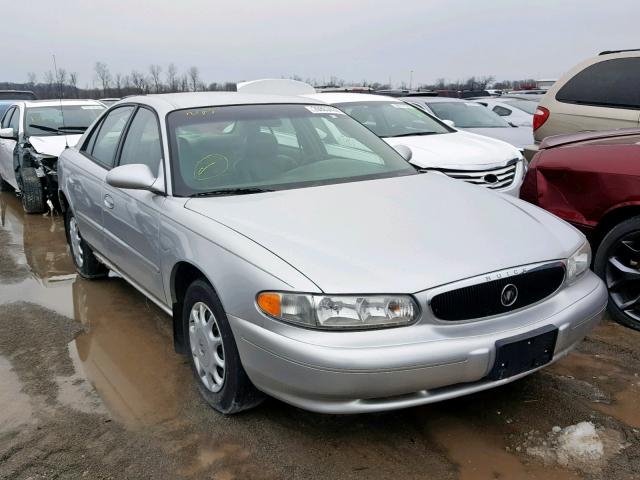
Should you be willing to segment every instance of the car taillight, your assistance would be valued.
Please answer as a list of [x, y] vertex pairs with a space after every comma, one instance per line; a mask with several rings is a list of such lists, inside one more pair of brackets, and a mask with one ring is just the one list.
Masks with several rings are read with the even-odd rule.
[[546, 122], [549, 117], [550, 113], [548, 109], [544, 107], [539, 106], [536, 110], [533, 117], [533, 131], [535, 131], [539, 128]]

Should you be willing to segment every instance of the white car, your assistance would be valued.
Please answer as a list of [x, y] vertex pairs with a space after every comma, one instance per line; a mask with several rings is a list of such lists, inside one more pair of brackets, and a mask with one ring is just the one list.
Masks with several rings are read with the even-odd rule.
[[333, 105], [353, 117], [395, 148], [403, 144], [411, 150], [410, 162], [421, 169], [441, 172], [451, 177], [487, 187], [501, 192], [517, 196], [526, 171], [524, 158], [519, 150], [505, 142], [479, 135], [458, 130], [415, 107], [395, 98], [377, 95], [340, 93], [322, 93], [305, 96]]
[[[334, 106], [351, 116], [396, 149], [415, 166], [422, 170], [435, 171], [448, 176], [515, 196], [519, 196], [519, 191], [526, 172], [526, 161], [519, 150], [504, 142], [483, 136], [460, 131], [424, 111], [396, 98], [373, 94], [355, 93], [317, 93], [313, 87], [303, 82], [285, 79], [261, 79], [237, 84], [238, 92], [247, 93], [299, 95]], [[353, 143], [327, 124], [321, 135], [330, 137], [337, 147], [354, 147]]]
[[9, 107], [2, 118], [0, 125], [0, 190], [14, 190], [20, 193], [24, 210], [28, 213], [41, 213], [57, 202], [57, 161], [59, 156], [66, 147], [75, 146], [81, 135], [106, 108], [102, 103], [92, 100], [50, 100], [46, 101], [17, 101]]
[[533, 115], [537, 109], [538, 102], [526, 99], [511, 97], [503, 97], [495, 98], [486, 97], [473, 100], [483, 105], [510, 123], [519, 127], [527, 127], [532, 128], [533, 122]]

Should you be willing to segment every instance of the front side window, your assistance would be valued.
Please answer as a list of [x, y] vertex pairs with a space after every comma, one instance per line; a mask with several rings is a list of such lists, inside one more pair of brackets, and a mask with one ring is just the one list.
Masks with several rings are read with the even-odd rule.
[[61, 106], [27, 107], [25, 114], [26, 136], [46, 136], [76, 134], [82, 134], [105, 109], [102, 105], [63, 105]]
[[591, 65], [575, 75], [563, 86], [559, 90], [556, 95], [556, 99], [560, 102], [620, 108], [640, 108], [640, 58], [623, 58], [607, 60]]
[[508, 116], [512, 113], [511, 110], [508, 109], [504, 107], [499, 106], [495, 106], [492, 110], [497, 114], [501, 116]]
[[124, 128], [133, 110], [133, 106], [126, 106], [115, 109], [109, 113], [103, 121], [93, 143], [91, 151], [87, 150], [97, 161], [109, 168], [113, 166], [117, 146]]
[[467, 102], [461, 101], [459, 102], [436, 102], [428, 103], [429, 107], [439, 118], [453, 121], [456, 127], [463, 128], [494, 128], [509, 127], [508, 123], [498, 115], [477, 102]]
[[170, 112], [167, 118], [169, 142], [175, 194], [180, 197], [221, 193], [240, 193], [239, 190], [277, 190], [416, 174], [416, 170], [386, 144], [364, 127], [338, 109], [323, 105], [245, 105], [241, 106], [208, 107]]
[[437, 134], [449, 133], [448, 129], [425, 113], [411, 105], [401, 102], [390, 102], [372, 101], [370, 102], [356, 102], [336, 104], [337, 107], [364, 125], [381, 138], [389, 138], [407, 136]]
[[155, 116], [151, 111], [145, 108], [140, 108], [135, 115], [131, 123], [124, 141], [120, 157], [119, 165], [136, 164], [142, 164], [147, 165], [154, 174], [157, 174], [162, 154], [160, 135], [158, 128], [158, 124]]
[[15, 107], [11, 118], [8, 127], [13, 128], [14, 132], [16, 135], [19, 133], [20, 119], [20, 109], [17, 107]]
[[8, 109], [4, 116], [2, 120], [2, 125], [1, 123], [2, 128], [9, 128], [10, 126], [11, 118], [15, 109], [15, 107], [11, 107], [13, 108]]

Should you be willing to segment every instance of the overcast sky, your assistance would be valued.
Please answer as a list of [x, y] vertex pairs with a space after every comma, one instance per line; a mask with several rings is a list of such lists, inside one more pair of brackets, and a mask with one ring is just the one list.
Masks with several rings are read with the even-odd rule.
[[29, 0], [1, 2], [2, 36], [0, 55], [0, 81], [27, 81], [27, 72], [35, 72], [41, 80], [44, 72], [52, 68], [52, 54], [56, 54], [58, 66], [78, 73], [80, 88], [95, 83], [94, 65], [97, 60], [106, 63], [112, 72], [128, 73], [133, 69], [147, 72], [151, 63], [165, 66], [172, 61], [183, 71], [192, 65], [198, 66], [205, 82], [237, 81], [258, 78], [298, 75], [328, 81], [331, 76], [355, 81], [408, 82], [411, 69], [415, 85], [442, 77], [450, 80], [464, 79], [469, 76], [494, 75], [497, 79], [554, 78], [578, 62], [606, 49], [640, 47], [640, 0], [538, 0], [534, 1], [518, 0], [451, 1], [409, 0], [380, 2], [357, 0], [231, 0], [223, 2], [211, 0], [112, 0], [108, 2], [91, 0]]

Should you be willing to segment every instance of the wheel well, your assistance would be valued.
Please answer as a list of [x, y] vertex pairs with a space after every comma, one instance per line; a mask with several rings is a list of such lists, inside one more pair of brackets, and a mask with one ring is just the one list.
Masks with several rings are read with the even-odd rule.
[[69, 207], [68, 201], [65, 195], [62, 191], [58, 191], [58, 195], [60, 206], [62, 213], [65, 213]]
[[186, 353], [185, 346], [185, 340], [182, 321], [183, 302], [188, 288], [195, 280], [200, 279], [208, 281], [207, 277], [195, 266], [187, 262], [179, 262], [174, 267], [171, 278], [171, 292], [173, 304], [172, 308], [173, 314], [173, 327], [174, 347], [177, 353]]
[[633, 217], [640, 216], [640, 205], [632, 205], [618, 208], [609, 212], [603, 217], [597, 225], [592, 235], [592, 242], [595, 250], [599, 245], [610, 230], [620, 223]]

